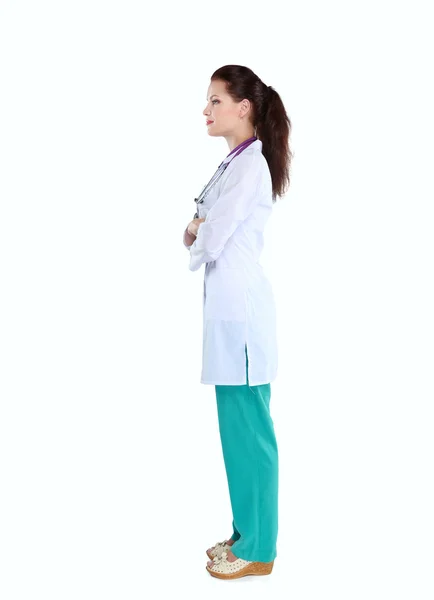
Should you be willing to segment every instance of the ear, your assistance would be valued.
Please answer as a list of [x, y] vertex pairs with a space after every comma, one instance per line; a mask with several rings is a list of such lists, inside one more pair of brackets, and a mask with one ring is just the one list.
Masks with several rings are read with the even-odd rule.
[[241, 118], [247, 114], [249, 112], [251, 105], [250, 101], [247, 99], [243, 99], [240, 104], [239, 117]]

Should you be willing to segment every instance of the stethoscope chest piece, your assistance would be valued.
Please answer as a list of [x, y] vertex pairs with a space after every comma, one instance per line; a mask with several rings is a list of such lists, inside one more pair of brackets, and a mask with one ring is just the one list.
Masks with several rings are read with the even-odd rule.
[[[197, 205], [202, 203], [205, 201], [202, 199], [194, 198], [194, 200]], [[194, 215], [193, 219], [195, 219], [199, 218], [198, 210]]]

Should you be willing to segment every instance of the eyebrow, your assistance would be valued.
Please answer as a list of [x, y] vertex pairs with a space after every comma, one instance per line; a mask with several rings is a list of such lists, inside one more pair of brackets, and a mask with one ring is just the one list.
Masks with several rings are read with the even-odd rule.
[[210, 97], [210, 99], [214, 96], [220, 97], [218, 95], [214, 94]]

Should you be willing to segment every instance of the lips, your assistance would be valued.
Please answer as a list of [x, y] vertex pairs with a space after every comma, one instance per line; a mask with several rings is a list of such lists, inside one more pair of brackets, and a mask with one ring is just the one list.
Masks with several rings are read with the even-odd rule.
[[206, 125], [208, 125], [214, 122], [214, 121], [207, 120], [206, 123]]

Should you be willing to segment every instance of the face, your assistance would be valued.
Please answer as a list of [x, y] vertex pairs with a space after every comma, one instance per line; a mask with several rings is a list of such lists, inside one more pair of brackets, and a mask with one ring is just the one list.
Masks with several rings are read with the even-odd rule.
[[250, 108], [250, 104], [249, 100], [245, 99], [240, 102], [234, 102], [232, 98], [226, 93], [226, 82], [219, 80], [210, 82], [207, 92], [207, 104], [203, 114], [207, 121], [213, 121], [206, 126], [209, 135], [218, 136], [227, 136], [234, 135], [247, 121]]

